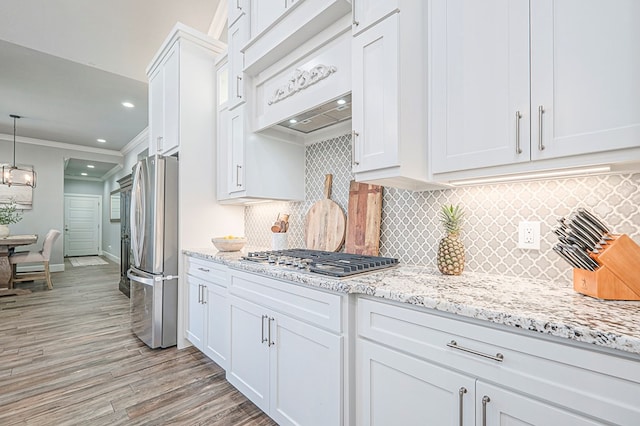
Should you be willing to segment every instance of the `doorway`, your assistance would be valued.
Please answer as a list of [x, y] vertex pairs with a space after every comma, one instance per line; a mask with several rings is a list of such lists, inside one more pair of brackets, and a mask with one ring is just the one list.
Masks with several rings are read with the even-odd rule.
[[78, 256], [99, 255], [101, 245], [102, 201], [102, 197], [98, 195], [65, 194], [64, 199], [64, 257]]

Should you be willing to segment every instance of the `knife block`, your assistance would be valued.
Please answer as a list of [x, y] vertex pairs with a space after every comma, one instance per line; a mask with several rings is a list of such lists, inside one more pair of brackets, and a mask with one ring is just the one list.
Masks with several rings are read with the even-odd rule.
[[640, 300], [640, 246], [633, 241], [627, 234], [614, 236], [614, 240], [604, 247], [602, 253], [590, 256], [596, 260], [600, 266], [596, 271], [590, 271], [574, 268], [573, 273], [573, 286], [575, 291], [596, 298], [608, 300]]

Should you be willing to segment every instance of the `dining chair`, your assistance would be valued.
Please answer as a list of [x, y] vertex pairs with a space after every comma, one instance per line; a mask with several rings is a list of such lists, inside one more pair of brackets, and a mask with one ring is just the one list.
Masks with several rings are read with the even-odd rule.
[[[12, 268], [12, 272], [9, 284], [9, 289], [13, 288], [13, 284], [16, 282], [30, 281], [38, 279], [42, 279], [46, 280], [49, 289], [53, 288], [50, 275], [49, 262], [52, 249], [54, 243], [61, 233], [58, 229], [50, 229], [46, 235], [43, 242], [42, 250], [38, 251], [15, 252], [8, 257]], [[17, 273], [17, 265], [26, 263], [44, 263], [44, 271]]]

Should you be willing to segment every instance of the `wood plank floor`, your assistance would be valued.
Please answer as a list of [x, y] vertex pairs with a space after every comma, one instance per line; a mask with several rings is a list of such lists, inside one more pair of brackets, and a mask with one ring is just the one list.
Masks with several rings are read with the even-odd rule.
[[107, 265], [75, 267], [66, 262], [66, 271], [53, 274], [54, 290], [48, 291], [43, 281], [15, 284], [19, 288], [32, 290], [31, 294], [0, 297], [0, 425], [254, 425], [272, 425], [276, 424], [224, 379], [224, 371], [194, 348], [151, 350], [131, 333], [129, 323], [129, 299], [118, 291], [119, 266], [111, 262]]

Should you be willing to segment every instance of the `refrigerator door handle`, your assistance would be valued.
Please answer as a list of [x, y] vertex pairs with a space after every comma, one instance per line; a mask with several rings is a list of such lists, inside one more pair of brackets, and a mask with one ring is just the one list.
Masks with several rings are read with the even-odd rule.
[[140, 266], [143, 246], [142, 241], [145, 225], [145, 218], [146, 214], [145, 209], [145, 191], [142, 173], [142, 164], [137, 162], [133, 175], [131, 203], [130, 204], [130, 221], [131, 245], [135, 266]]
[[131, 269], [130, 268], [127, 272], [127, 277], [132, 280], [146, 285], [153, 285], [155, 280], [153, 279], [155, 278], [146, 278], [137, 274]]

